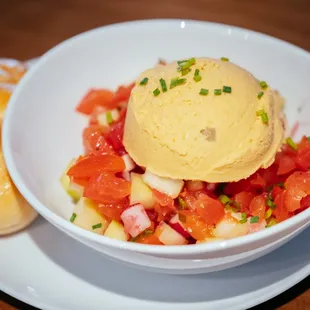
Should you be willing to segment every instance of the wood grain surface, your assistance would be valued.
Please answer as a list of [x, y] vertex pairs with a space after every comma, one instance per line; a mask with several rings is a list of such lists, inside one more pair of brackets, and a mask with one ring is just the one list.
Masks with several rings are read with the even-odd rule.
[[[123, 21], [154, 18], [180, 18], [204, 20], [240, 26], [272, 35], [290, 42], [310, 51], [310, 0], [158, 0], [154, 1], [142, 0], [0, 0], [0, 57], [9, 57], [23, 60], [39, 56], [58, 43], [78, 33], [100, 26]], [[310, 309], [310, 301], [309, 278], [287, 292], [270, 301], [254, 308], [257, 309], [305, 310]], [[26, 305], [5, 294], [1, 294], [0, 310], [29, 309]]]

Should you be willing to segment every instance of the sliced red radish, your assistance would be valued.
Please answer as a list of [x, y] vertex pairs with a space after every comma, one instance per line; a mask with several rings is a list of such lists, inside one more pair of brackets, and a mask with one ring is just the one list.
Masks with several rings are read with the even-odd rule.
[[133, 170], [134, 169], [136, 165], [129, 155], [128, 154], [124, 154], [123, 156], [122, 154], [123, 161], [124, 159], [125, 167], [125, 171], [129, 172]]
[[156, 229], [155, 234], [162, 243], [166, 245], [183, 245], [187, 243], [187, 240], [180, 234], [164, 222], [160, 222]]
[[125, 180], [130, 182], [131, 180], [131, 176], [130, 172], [126, 171], [124, 171], [123, 173], [122, 171], [122, 176]]
[[177, 214], [171, 218], [169, 222], [169, 225], [180, 234], [185, 238], [187, 239], [191, 237], [191, 235], [187, 232], [182, 224], [182, 223], [179, 218], [179, 215]]
[[186, 181], [186, 186], [189, 191], [196, 191], [201, 190], [205, 188], [205, 183], [201, 181]]
[[164, 193], [173, 198], [179, 197], [178, 196], [182, 189], [184, 184], [184, 180], [177, 180], [158, 176], [146, 170], [144, 174], [143, 173], [143, 178], [144, 182], [152, 188], [155, 189], [160, 192]]
[[124, 224], [124, 228], [126, 233], [129, 233], [132, 237], [136, 237], [137, 236], [146, 229], [151, 226], [151, 222], [142, 204], [137, 204], [133, 206], [132, 206], [124, 211], [121, 215], [121, 218]]

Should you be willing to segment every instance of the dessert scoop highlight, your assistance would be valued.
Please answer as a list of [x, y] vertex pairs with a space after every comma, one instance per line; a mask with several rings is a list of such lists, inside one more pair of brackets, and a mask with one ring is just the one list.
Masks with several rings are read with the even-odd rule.
[[[281, 110], [282, 102], [272, 89], [265, 84], [260, 85], [259, 81], [247, 71], [229, 62], [211, 59], [196, 59], [194, 64], [188, 68], [191, 72], [183, 76], [177, 72], [178, 64], [172, 63], [165, 66], [158, 66], [142, 73], [138, 81], [148, 77], [148, 83], [144, 86], [139, 85], [133, 89], [129, 100], [124, 133], [124, 145], [126, 150], [138, 165], [145, 167], [154, 174], [175, 179], [198, 180], [209, 182], [228, 182], [237, 181], [248, 177], [260, 168], [266, 168], [271, 165], [283, 141], [284, 133], [283, 123], [281, 119]], [[180, 75], [175, 81], [182, 81], [174, 86], [172, 80]], [[163, 89], [160, 85], [160, 80], [168, 86]], [[260, 113], [269, 118], [263, 122]], [[160, 92], [157, 96], [153, 93], [157, 88]], [[204, 94], [204, 89], [209, 94]]]
[[61, 184], [75, 203], [70, 220], [73, 224], [95, 233], [119, 240], [154, 245], [180, 245], [218, 241], [234, 238], [262, 230], [288, 219], [308, 208], [310, 203], [310, 141], [305, 135], [297, 144], [289, 137], [285, 139], [285, 117], [282, 110], [285, 100], [265, 81], [256, 79], [251, 73], [232, 63], [226, 58], [217, 59], [205, 58], [190, 58], [167, 64], [163, 63], [143, 72], [133, 84], [119, 87], [115, 92], [105, 89], [91, 89], [78, 104], [77, 111], [88, 116], [90, 122], [83, 132], [84, 154], [71, 161], [61, 178]]

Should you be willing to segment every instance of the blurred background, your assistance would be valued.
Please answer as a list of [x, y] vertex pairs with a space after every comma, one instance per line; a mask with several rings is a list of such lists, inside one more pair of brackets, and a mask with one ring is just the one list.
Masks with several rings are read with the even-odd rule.
[[0, 0], [0, 56], [27, 59], [38, 56], [42, 54], [56, 44], [78, 33], [100, 26], [123, 21], [152, 18], [183, 18], [205, 20], [240, 26], [269, 34], [291, 42], [304, 48], [310, 50], [310, 0], [158, 0], [154, 1], [142, 0]]
[[[0, 57], [16, 58], [24, 60], [40, 56], [53, 46], [74, 35], [96, 27], [119, 22], [141, 19], [158, 18], [168, 18], [195, 19], [234, 25], [265, 33], [283, 39], [310, 51], [310, 0], [158, 0], [154, 1], [142, 0], [0, 0]], [[310, 301], [309, 278], [287, 292], [255, 309], [310, 310]], [[11, 309], [26, 309], [25, 305], [2, 293], [0, 300], [0, 310]]]

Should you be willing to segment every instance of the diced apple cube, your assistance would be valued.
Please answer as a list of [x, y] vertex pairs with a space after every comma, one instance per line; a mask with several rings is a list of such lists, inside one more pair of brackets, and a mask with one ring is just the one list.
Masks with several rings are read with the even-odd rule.
[[152, 188], [155, 189], [160, 192], [164, 193], [173, 198], [179, 197], [178, 196], [182, 189], [184, 184], [184, 180], [177, 180], [158, 176], [146, 170], [144, 174], [143, 173], [143, 178], [144, 182]]
[[187, 243], [187, 240], [180, 234], [164, 222], [160, 222], [155, 231], [155, 234], [162, 243], [166, 245], [183, 245]]
[[71, 181], [69, 176], [67, 174], [68, 170], [75, 164], [76, 160], [77, 159], [72, 159], [60, 179], [61, 184], [64, 189], [75, 202], [76, 202], [82, 197], [84, 189], [83, 187]]
[[120, 116], [119, 112], [117, 109], [113, 109], [113, 110], [108, 111], [101, 113], [100, 112], [97, 116], [97, 119], [98, 123], [102, 126], [109, 126], [111, 122], [114, 122], [118, 120]]
[[136, 165], [135, 164], [131, 157], [127, 154], [126, 154], [121, 157], [123, 158], [125, 165], [125, 171], [129, 172], [130, 171], [134, 169]]
[[131, 173], [131, 187], [130, 200], [130, 204], [133, 205], [139, 203], [143, 205], [145, 209], [152, 209], [155, 203], [155, 200], [151, 189], [144, 182], [142, 178], [142, 175], [135, 173]]
[[112, 220], [105, 232], [104, 235], [105, 236], [114, 239], [123, 241], [127, 241], [128, 239], [128, 234], [125, 232], [124, 227], [122, 224], [114, 220]]
[[244, 223], [240, 223], [237, 219], [232, 216], [228, 214], [226, 214], [224, 218], [217, 224], [213, 231], [213, 233], [214, 237], [219, 238], [229, 239], [245, 235], [248, 233], [249, 226], [248, 222]]
[[133, 206], [132, 206], [124, 211], [121, 215], [121, 218], [124, 224], [125, 232], [129, 233], [132, 237], [136, 237], [137, 236], [146, 229], [150, 227], [151, 226], [151, 222], [142, 204], [137, 204]]
[[99, 234], [103, 234], [107, 228], [108, 226], [108, 222], [106, 218], [102, 215], [96, 211], [94, 204], [92, 201], [86, 198], [81, 198], [79, 202], [75, 205], [73, 212], [76, 215], [74, 219], [73, 224], [74, 224], [82, 228], [93, 232]]

